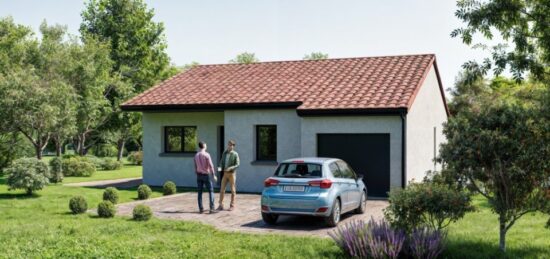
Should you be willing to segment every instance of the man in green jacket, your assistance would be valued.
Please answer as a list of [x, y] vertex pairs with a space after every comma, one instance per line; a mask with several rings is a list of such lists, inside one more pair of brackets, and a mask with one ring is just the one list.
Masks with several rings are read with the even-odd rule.
[[234, 210], [235, 206], [236, 188], [236, 168], [238, 168], [240, 164], [238, 153], [234, 150], [236, 142], [231, 139], [228, 143], [227, 149], [223, 153], [219, 165], [223, 171], [223, 175], [221, 183], [219, 205], [218, 210], [224, 210], [223, 204], [224, 196], [226, 190], [226, 186], [229, 181], [231, 193], [230, 211]]

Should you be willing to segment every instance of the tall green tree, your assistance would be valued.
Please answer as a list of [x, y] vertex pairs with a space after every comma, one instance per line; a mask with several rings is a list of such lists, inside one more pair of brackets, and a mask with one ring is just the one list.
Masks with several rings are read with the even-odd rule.
[[471, 45], [475, 36], [479, 35], [488, 39], [493, 39], [496, 31], [505, 41], [492, 47], [482, 46], [491, 49], [491, 58], [487, 58], [480, 64], [474, 61], [467, 62], [464, 67], [471, 71], [469, 75], [477, 77], [485, 74], [492, 69], [497, 76], [508, 67], [516, 80], [523, 80], [525, 72], [529, 72], [536, 79], [550, 85], [550, 30], [550, 0], [491, 0], [487, 1], [475, 0], [458, 0], [457, 5], [458, 9], [454, 15], [464, 22], [465, 26], [454, 30], [451, 34], [452, 37], [460, 37], [464, 43]]
[[259, 60], [255, 55], [254, 53], [244, 52], [239, 54], [235, 57], [236, 58], [230, 60], [229, 63], [240, 64], [248, 64], [255, 63], [259, 62]]
[[329, 55], [325, 53], [319, 52], [313, 52], [309, 54], [306, 54], [303, 58], [303, 60], [321, 60], [328, 59], [329, 57]]
[[528, 213], [537, 211], [550, 213], [550, 201], [546, 193], [550, 176], [550, 163], [548, 159], [550, 155], [550, 121], [546, 103], [548, 98], [545, 86], [537, 82], [526, 82], [521, 85], [508, 79], [496, 78], [488, 86], [490, 92], [478, 101], [467, 105], [450, 119], [444, 130], [447, 140], [440, 148], [440, 160], [453, 177], [488, 199], [490, 208], [498, 215], [500, 236], [499, 247], [501, 251], [506, 251], [506, 234], [518, 219]]
[[148, 8], [142, 0], [90, 0], [81, 15], [83, 20], [79, 29], [85, 41], [89, 36], [109, 43], [110, 49], [110, 56], [112, 60], [112, 73], [121, 80], [118, 83], [128, 85], [124, 88], [130, 91], [111, 91], [108, 96], [111, 104], [112, 114], [107, 125], [113, 136], [121, 137], [115, 141], [119, 149], [119, 160], [128, 137], [128, 128], [132, 128], [141, 121], [139, 114], [123, 113], [118, 106], [126, 100], [144, 91], [159, 81], [176, 73], [169, 63], [169, 58], [166, 52], [166, 40], [164, 34], [164, 24], [153, 21], [154, 10]]

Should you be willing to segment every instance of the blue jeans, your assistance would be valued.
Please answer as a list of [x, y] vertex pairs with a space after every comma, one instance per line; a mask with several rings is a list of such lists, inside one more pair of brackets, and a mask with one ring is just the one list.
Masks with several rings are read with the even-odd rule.
[[209, 193], [210, 209], [214, 211], [214, 192], [212, 183], [210, 179], [209, 175], [199, 174], [197, 174], [198, 195], [198, 204], [200, 211], [203, 211], [202, 196], [203, 191], [203, 187], [207, 188]]

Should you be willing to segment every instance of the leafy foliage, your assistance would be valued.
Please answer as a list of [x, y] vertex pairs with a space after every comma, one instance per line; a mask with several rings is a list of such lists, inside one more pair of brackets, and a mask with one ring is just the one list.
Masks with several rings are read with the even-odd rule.
[[46, 163], [35, 158], [21, 158], [14, 161], [12, 165], [5, 169], [7, 175], [7, 185], [9, 186], [9, 190], [24, 189], [29, 196], [35, 191], [43, 189], [49, 182], [48, 178], [50, 177], [48, 165]]
[[[470, 71], [470, 75], [477, 77], [484, 75], [492, 68], [495, 74], [500, 74], [508, 66], [516, 80], [522, 80], [524, 72], [529, 72], [539, 80], [548, 80], [550, 76], [550, 31], [547, 27], [550, 27], [550, 4], [548, 0], [537, 1], [521, 0], [492, 0], [488, 1], [472, 0], [459, 0], [457, 4], [458, 9], [454, 14], [467, 25], [464, 27], [455, 29], [451, 34], [452, 37], [460, 37], [465, 44], [472, 45], [474, 36], [478, 34], [488, 39], [494, 39], [494, 33], [498, 32], [507, 44], [502, 43], [492, 47], [483, 47], [491, 49], [491, 59], [485, 59], [481, 65], [473, 60], [463, 66]], [[512, 45], [513, 49], [509, 49], [508, 45]]]
[[149, 198], [151, 196], [152, 192], [151, 188], [147, 185], [143, 184], [139, 186], [137, 190], [138, 194], [138, 199], [141, 200], [145, 200]]
[[235, 57], [236, 58], [230, 60], [229, 63], [240, 64], [248, 64], [255, 63], [259, 62], [259, 60], [255, 55], [254, 53], [244, 52], [239, 54]]
[[441, 230], [464, 216], [466, 212], [473, 211], [471, 204], [469, 195], [463, 191], [450, 188], [444, 185], [431, 183], [411, 183], [404, 189], [395, 189], [391, 190], [389, 198], [389, 205], [384, 211], [385, 217], [392, 226], [410, 233], [415, 229], [422, 227], [428, 227], [432, 229]]
[[147, 221], [151, 218], [153, 214], [151, 208], [148, 206], [141, 204], [140, 204], [135, 207], [134, 208], [132, 213], [133, 215], [133, 219], [137, 221]]
[[119, 196], [118, 191], [115, 187], [110, 187], [106, 188], [103, 194], [103, 200], [105, 201], [109, 201], [114, 204], [117, 204], [119, 200]]
[[457, 176], [467, 183], [470, 188], [486, 197], [493, 211], [499, 215], [500, 231], [500, 249], [504, 252], [506, 233], [520, 217], [527, 213], [535, 211], [543, 211], [550, 206], [550, 200], [545, 196], [544, 187], [550, 177], [549, 165], [550, 141], [550, 121], [544, 104], [540, 106], [537, 102], [522, 104], [501, 99], [492, 103], [484, 104], [478, 111], [466, 111], [450, 119], [444, 130], [447, 140], [440, 148], [440, 161], [444, 162], [448, 171]]
[[115, 216], [116, 212], [116, 208], [112, 202], [108, 201], [103, 201], [99, 203], [97, 209], [98, 216], [104, 218], [111, 218]]
[[117, 170], [123, 167], [123, 163], [112, 158], [103, 158], [101, 168], [104, 170]]
[[135, 151], [130, 153], [127, 158], [130, 162], [136, 165], [142, 165], [143, 159], [143, 151]]
[[408, 247], [408, 253], [411, 257], [419, 259], [431, 259], [438, 258], [440, 254], [444, 251], [444, 241], [447, 235], [439, 230], [433, 230], [429, 228], [419, 228], [413, 230], [409, 237], [407, 241]]
[[306, 54], [303, 58], [303, 60], [321, 60], [328, 59], [329, 57], [329, 55], [325, 53], [319, 52], [313, 52], [309, 54]]
[[72, 213], [75, 214], [81, 214], [86, 212], [88, 208], [88, 205], [86, 199], [82, 196], [75, 196], [71, 198], [69, 202], [69, 207]]
[[79, 176], [79, 177], [83, 176], [88, 177], [93, 175], [96, 171], [96, 167], [88, 158], [84, 157], [70, 157], [62, 160], [62, 171], [65, 176]]
[[50, 160], [49, 164], [50, 168], [50, 177], [49, 179], [51, 183], [57, 183], [62, 182], [63, 178], [62, 162], [62, 158], [60, 157], [54, 157], [54, 158]]
[[177, 191], [176, 185], [175, 183], [171, 181], [167, 181], [163, 186], [163, 194], [166, 195], [171, 195], [176, 193]]

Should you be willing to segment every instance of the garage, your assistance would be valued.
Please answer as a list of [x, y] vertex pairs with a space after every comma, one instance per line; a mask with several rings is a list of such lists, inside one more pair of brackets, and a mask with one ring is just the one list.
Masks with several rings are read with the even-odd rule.
[[317, 153], [319, 157], [330, 157], [339, 158], [349, 163], [356, 172], [363, 175], [363, 179], [367, 187], [369, 197], [386, 197], [390, 189], [390, 134], [317, 134]]

